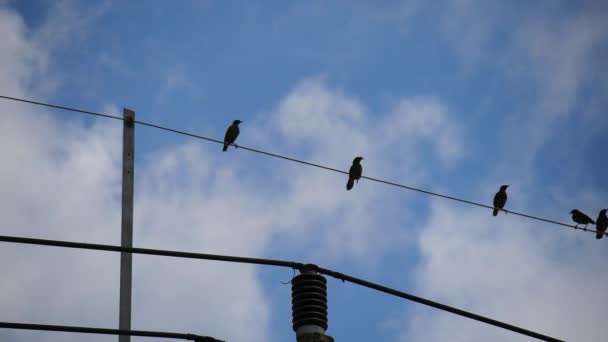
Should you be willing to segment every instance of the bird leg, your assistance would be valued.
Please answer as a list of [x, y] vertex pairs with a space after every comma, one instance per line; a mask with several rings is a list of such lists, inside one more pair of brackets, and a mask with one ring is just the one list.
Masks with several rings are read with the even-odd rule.
[[235, 143], [231, 144], [236, 148], [234, 149], [238, 149], [239, 146]]
[[504, 214], [508, 214], [510, 212], [506, 209], [501, 209], [506, 213]]
[[575, 230], [579, 229], [578, 228], [578, 224], [579, 226], [578, 222], [574, 227]]

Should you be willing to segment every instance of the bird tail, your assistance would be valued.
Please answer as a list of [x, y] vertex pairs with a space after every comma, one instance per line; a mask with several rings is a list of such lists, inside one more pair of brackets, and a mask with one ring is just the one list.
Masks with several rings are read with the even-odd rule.
[[597, 230], [596, 235], [596, 239], [602, 239], [604, 234], [599, 230]]
[[229, 144], [225, 142], [224, 144], [223, 151], [226, 152], [228, 148]]
[[497, 209], [496, 207], [493, 212], [493, 216], [497, 216], [497, 215], [499, 211], [498, 207]]
[[354, 184], [354, 179], [349, 177], [349, 179], [347, 183], [346, 188], [347, 190], [351, 190], [353, 188]]

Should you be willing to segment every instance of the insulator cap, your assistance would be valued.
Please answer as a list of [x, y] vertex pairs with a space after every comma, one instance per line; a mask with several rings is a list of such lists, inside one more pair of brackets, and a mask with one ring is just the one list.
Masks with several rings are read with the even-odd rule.
[[292, 316], [293, 330], [296, 331], [303, 326], [309, 325], [321, 327], [324, 331], [328, 329], [327, 306], [327, 280], [321, 275], [314, 273], [305, 272], [297, 276], [292, 279]]

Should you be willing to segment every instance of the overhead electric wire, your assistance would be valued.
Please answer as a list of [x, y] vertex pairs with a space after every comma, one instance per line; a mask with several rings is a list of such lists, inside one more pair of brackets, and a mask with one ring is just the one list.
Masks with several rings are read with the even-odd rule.
[[557, 342], [564, 342], [558, 339], [479, 315], [413, 295], [328, 269], [318, 267], [318, 266], [304, 263], [271, 259], [242, 257], [188, 252], [131, 247], [63, 241], [31, 238], [8, 236], [0, 235], [0, 241], [14, 243], [39, 245], [118, 252], [185, 258], [254, 264], [289, 268], [301, 270], [313, 269], [317, 272], [340, 280], [349, 282], [378, 291], [435, 308], [518, 333], [544, 341]]
[[544, 341], [562, 342], [564, 341], [551, 337], [532, 331], [506, 323], [476, 314], [460, 309], [436, 302], [404, 292], [400, 291], [381, 285], [323, 268], [318, 268], [318, 272], [335, 278], [362, 286], [378, 291], [398, 297], [412, 301], [468, 318], [498, 327], [515, 332]]
[[120, 335], [146, 337], [165, 338], [187, 340], [198, 342], [225, 342], [223, 341], [206, 336], [202, 336], [194, 334], [190, 334], [167, 332], [132, 330], [111, 329], [75, 326], [49, 325], [22, 323], [0, 322], [0, 328], [28, 330], [65, 332], [92, 334], [115, 335]]
[[283, 267], [295, 269], [301, 269], [304, 265], [296, 262], [268, 259], [242, 257], [200, 253], [166, 250], [144, 248], [132, 247], [126, 247], [111, 245], [75, 242], [21, 237], [9, 236], [0, 235], [0, 241], [5, 242], [27, 244], [50, 246], [81, 249], [98, 250], [116, 252], [122, 252], [136, 254], [163, 256], [184, 258], [231, 262]]
[[0, 95], [0, 98], [27, 103], [32, 104], [43, 106], [75, 112], [101, 117], [115, 119], [119, 120], [123, 120], [123, 118], [105, 114], [97, 113], [95, 112], [78, 109], [57, 105], [51, 104], [35, 101]]
[[[459, 198], [435, 192], [393, 182], [367, 176], [362, 176], [361, 178], [380, 183], [422, 193], [429, 195], [451, 200], [472, 205], [489, 209], [494, 209], [494, 207], [489, 205]], [[115, 116], [63, 106], [1, 95], [0, 98], [59, 109], [107, 118], [119, 120], [125, 120], [121, 117]], [[310, 166], [348, 175], [348, 172], [322, 165], [282, 155], [240, 145], [237, 147], [249, 151]], [[223, 144], [223, 141], [203, 136], [142, 121], [135, 120], [134, 122], [138, 124], [174, 133], [221, 144]], [[577, 226], [524, 213], [503, 209], [507, 213], [531, 219], [574, 229], [580, 229], [587, 232], [596, 233], [594, 229], [580, 228]], [[608, 236], [607, 231], [604, 235]]]

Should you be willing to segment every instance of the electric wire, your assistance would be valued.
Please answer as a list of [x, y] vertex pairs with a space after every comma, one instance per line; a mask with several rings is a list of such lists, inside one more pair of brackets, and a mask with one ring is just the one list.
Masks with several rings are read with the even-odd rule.
[[135, 336], [146, 337], [165, 338], [187, 340], [198, 342], [225, 342], [223, 341], [206, 336], [202, 336], [194, 334], [188, 334], [168, 332], [134, 330], [113, 329], [89, 327], [54, 325], [48, 325], [24, 323], [0, 322], [0, 328], [11, 329], [46, 331], [66, 332], [92, 334], [115, 335]]
[[272, 259], [243, 257], [224, 255], [208, 254], [178, 251], [108, 245], [30, 238], [0, 235], [0, 241], [13, 243], [39, 245], [61, 247], [118, 252], [185, 258], [242, 263], [282, 267], [308, 271], [313, 270], [319, 273], [324, 274], [343, 281], [349, 282], [394, 296], [415, 302], [471, 319], [545, 341], [554, 342], [564, 342], [558, 339], [479, 315], [397, 290], [328, 269], [322, 268], [315, 265], [296, 262]]
[[[488, 209], [494, 209], [494, 207], [489, 205], [439, 193], [376, 178], [367, 176], [362, 176], [361, 178], [375, 182], [417, 192], [446, 199], [476, 206]], [[121, 117], [63, 106], [18, 98], [0, 95], [0, 98], [59, 109], [90, 115], [119, 120], [125, 120]], [[318, 168], [339, 173], [348, 175], [348, 172], [319, 164], [314, 163], [245, 146], [237, 145], [241, 149], [260, 154]], [[597, 233], [594, 229], [580, 228], [576, 225], [569, 224], [541, 217], [506, 209], [500, 209], [504, 212], [523, 217], [543, 222], [570, 228], [577, 230], [578, 229], [588, 232]], [[199, 139], [217, 143], [223, 145], [223, 141], [196, 134], [191, 133], [142, 121], [136, 120], [134, 122], [141, 125]], [[608, 236], [608, 231], [603, 234]]]

